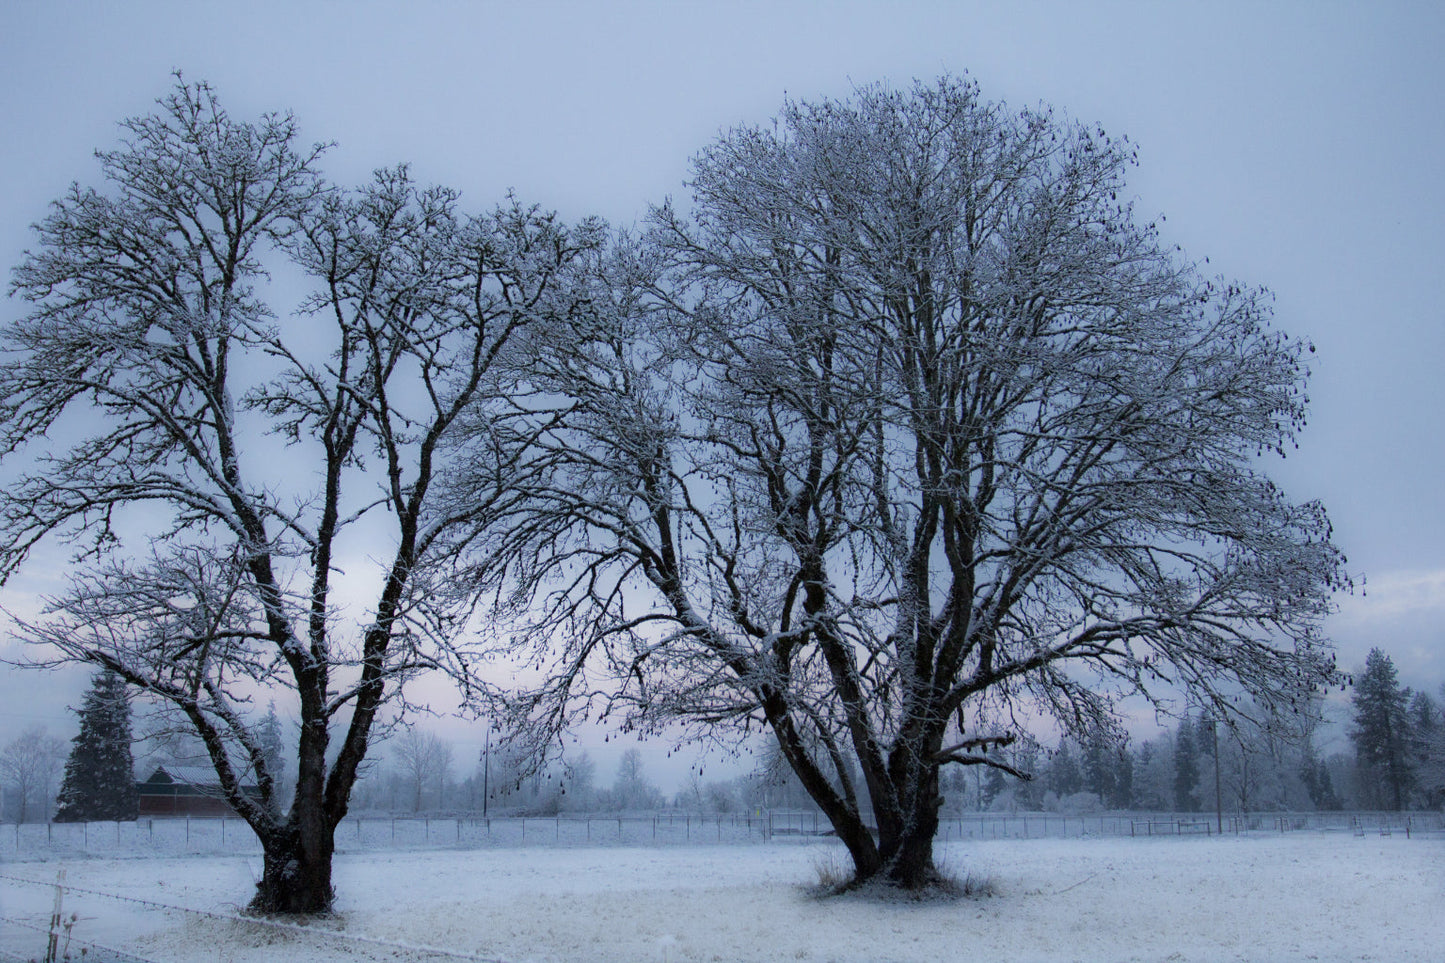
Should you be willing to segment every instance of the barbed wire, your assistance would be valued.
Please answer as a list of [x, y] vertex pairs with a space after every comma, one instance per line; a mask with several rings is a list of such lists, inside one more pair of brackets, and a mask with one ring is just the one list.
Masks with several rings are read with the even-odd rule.
[[[150, 959], [125, 950], [77, 937], [72, 934], [65, 937], [65, 942], [69, 945], [87, 947], [139, 963], [160, 963]], [[0, 917], [0, 922], [26, 929], [48, 936], [52, 933], [52, 928], [9, 917]], [[1, 950], [0, 953], [11, 959], [17, 959], [28, 962], [31, 958]], [[54, 883], [47, 883], [46, 886], [54, 886]]]
[[[321, 926], [296, 924], [255, 916], [216, 912], [71, 885], [0, 874], [2, 880], [49, 888], [59, 885], [65, 891], [110, 899], [142, 906], [154, 910], [170, 911], [249, 925], [255, 925], [312, 936], [337, 939], [387, 949], [465, 960], [471, 963], [507, 963], [500, 958], [483, 956], [445, 948], [387, 940], [353, 934]], [[134, 957], [142, 963], [157, 963], [140, 957]], [[114, 951], [132, 955], [125, 951]]]

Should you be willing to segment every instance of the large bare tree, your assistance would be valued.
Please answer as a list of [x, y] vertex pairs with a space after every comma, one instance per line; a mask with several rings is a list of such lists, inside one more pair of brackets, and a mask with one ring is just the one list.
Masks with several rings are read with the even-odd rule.
[[[511, 202], [483, 216], [465, 216], [453, 191], [415, 186], [404, 168], [385, 170], [354, 193], [333, 189], [317, 173], [318, 149], [298, 150], [293, 119], [269, 114], [253, 124], [228, 117], [209, 87], [179, 82], [155, 114], [125, 121], [122, 146], [100, 155], [105, 189], [73, 188], [36, 227], [37, 243], [15, 270], [13, 286], [33, 310], [5, 326], [0, 385], [0, 438], [22, 477], [0, 496], [0, 573], [12, 575], [42, 541], [76, 545], [75, 583], [23, 632], [42, 646], [37, 661], [80, 660], [100, 664], [183, 713], [203, 741], [226, 797], [259, 835], [266, 860], [253, 905], [258, 911], [317, 912], [331, 907], [333, 832], [344, 814], [378, 714], [408, 678], [429, 668], [463, 672], [454, 647], [467, 606], [433, 590], [435, 545], [479, 505], [438, 502], [435, 481], [449, 466], [442, 445], [464, 411], [475, 429], [490, 398], [507, 390], [515, 345], [542, 336], [569, 311], [559, 277], [597, 230], [569, 231], [550, 216]], [[251, 699], [287, 686], [298, 717], [294, 800], [283, 814]], [[265, 291], [303, 290], [313, 292], [281, 317], [262, 298]], [[260, 787], [258, 800], [240, 791], [248, 777]]]
[[1124, 178], [1134, 154], [1128, 143], [1041, 110], [1015, 110], [983, 101], [972, 83], [948, 79], [903, 91], [868, 86], [847, 100], [788, 104], [773, 125], [730, 131], [695, 159], [690, 216], [666, 207], [598, 273], [593, 328], [561, 360], [534, 365], [568, 403], [548, 408], [546, 431], [527, 435], [533, 479], [505, 504], [477, 574], [514, 587], [522, 635], [548, 655], [546, 679], [510, 700], [518, 727], [544, 738], [592, 713], [615, 714], [645, 730], [685, 721], [701, 732], [766, 730], [851, 853], [858, 882], [880, 879], [910, 888], [933, 885], [940, 768], [946, 764], [1010, 766], [996, 750], [1042, 716], [1070, 730], [1110, 730], [1121, 696], [1165, 700], [1182, 688], [1223, 714], [1242, 691], [1268, 710], [1333, 677], [1332, 658], [1317, 629], [1345, 575], [1322, 507], [1292, 504], [1257, 468], [1256, 455], [1288, 448], [1305, 418], [1305, 344], [1272, 329], [1267, 292], [1209, 278], [1132, 214]]

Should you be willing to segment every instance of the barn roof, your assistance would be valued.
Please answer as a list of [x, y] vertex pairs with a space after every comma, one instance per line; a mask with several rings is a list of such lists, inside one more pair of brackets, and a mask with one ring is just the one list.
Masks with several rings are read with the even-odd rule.
[[[162, 765], [156, 769], [144, 784], [182, 783], [199, 789], [220, 792], [220, 780], [213, 768], [203, 766]], [[242, 789], [255, 787], [254, 780], [242, 778]]]

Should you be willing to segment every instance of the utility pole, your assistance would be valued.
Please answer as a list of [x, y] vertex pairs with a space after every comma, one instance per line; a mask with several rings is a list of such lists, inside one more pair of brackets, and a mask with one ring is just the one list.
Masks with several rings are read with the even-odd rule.
[[482, 756], [484, 781], [483, 782], [483, 816], [487, 819], [488, 811], [489, 783], [489, 758], [490, 736], [490, 725], [488, 725], [485, 734], [484, 750]]
[[1212, 720], [1211, 728], [1213, 735], [1213, 750], [1215, 773], [1215, 784], [1217, 827], [1218, 834], [1222, 836], [1222, 798], [1221, 775], [1218, 734], [1218, 717]]

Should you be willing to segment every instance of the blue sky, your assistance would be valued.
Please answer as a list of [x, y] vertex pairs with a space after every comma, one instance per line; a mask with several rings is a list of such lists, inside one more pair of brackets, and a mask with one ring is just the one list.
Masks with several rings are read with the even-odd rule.
[[[626, 224], [669, 193], [682, 194], [688, 157], [727, 126], [767, 121], [785, 97], [845, 96], [852, 85], [969, 71], [987, 97], [1020, 105], [1042, 102], [1137, 142], [1141, 164], [1130, 182], [1142, 216], [1166, 215], [1165, 235], [1224, 275], [1273, 289], [1278, 326], [1315, 341], [1311, 420], [1297, 452], [1269, 469], [1295, 500], [1321, 498], [1366, 592], [1344, 600], [1330, 625], [1344, 666], [1357, 667], [1372, 644], [1391, 652], [1405, 682], [1435, 688], [1445, 676], [1445, 528], [1439, 422], [1445, 397], [1445, 325], [1438, 290], [1445, 257], [1445, 121], [1445, 16], [1437, 4], [1373, 3], [563, 3], [133, 3], [0, 3], [0, 264], [12, 267], [29, 241], [27, 227], [71, 181], [96, 182], [92, 150], [114, 145], [118, 119], [148, 111], [176, 69], [212, 83], [235, 116], [291, 108], [308, 139], [338, 142], [325, 166], [337, 181], [359, 182], [376, 166], [409, 160], [418, 178], [455, 185], [477, 209], [491, 205], [508, 189], [571, 217], [593, 212]], [[30, 720], [68, 726], [63, 706], [80, 695], [74, 676], [40, 680], [0, 668], [0, 742]], [[22, 579], [0, 601], [14, 606], [27, 589]]]

